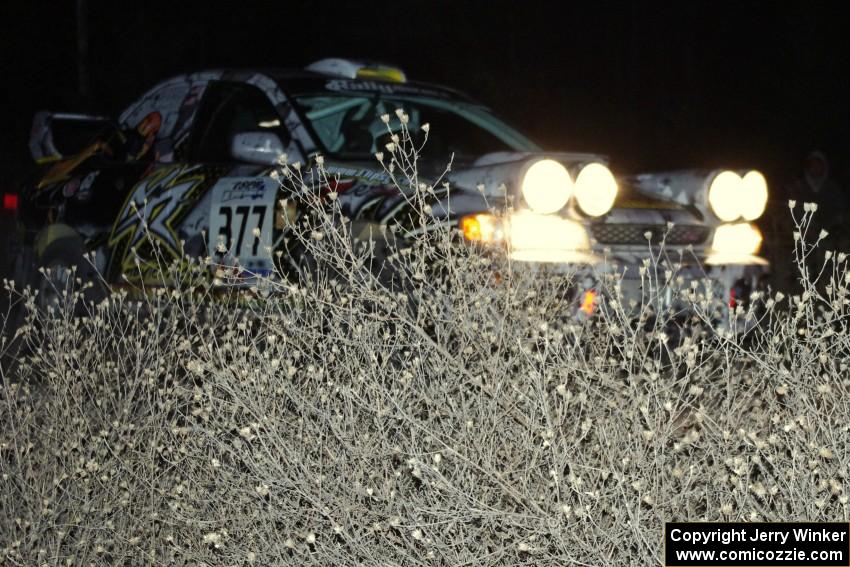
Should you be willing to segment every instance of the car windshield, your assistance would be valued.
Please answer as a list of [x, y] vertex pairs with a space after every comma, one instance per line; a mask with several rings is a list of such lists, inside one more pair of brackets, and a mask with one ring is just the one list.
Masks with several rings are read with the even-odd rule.
[[[324, 152], [331, 157], [346, 159], [371, 159], [375, 152], [384, 150], [385, 145], [390, 142], [391, 131], [396, 132], [401, 128], [394, 111], [402, 108], [409, 117], [408, 129], [416, 137], [422, 137], [421, 126], [427, 122], [430, 126], [424, 157], [446, 161], [453, 152], [456, 162], [467, 163], [486, 153], [502, 151], [515, 151], [526, 152], [539, 151], [539, 147], [515, 130], [494, 116], [483, 107], [469, 102], [420, 96], [407, 96], [380, 94], [336, 94], [323, 93], [295, 96], [296, 103], [323, 147]], [[386, 113], [393, 119], [386, 125], [380, 118]]]

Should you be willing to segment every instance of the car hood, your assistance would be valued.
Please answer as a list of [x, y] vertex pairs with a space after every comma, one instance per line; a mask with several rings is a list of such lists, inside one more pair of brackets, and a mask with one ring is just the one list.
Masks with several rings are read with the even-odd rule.
[[[707, 218], [700, 209], [698, 202], [686, 197], [693, 194], [688, 183], [688, 191], [675, 191], [670, 189], [670, 176], [665, 174], [664, 184], [652, 174], [630, 177], [621, 176], [617, 178], [619, 189], [615, 203], [611, 211], [599, 219], [587, 219], [574, 207], [568, 207], [572, 216], [581, 217], [593, 223], [600, 222], [658, 224], [662, 225], [670, 222], [678, 224], [703, 224]], [[551, 152], [528, 153], [524, 152], [497, 152], [482, 156], [469, 166], [458, 168], [449, 173], [449, 180], [456, 188], [482, 193], [492, 206], [513, 195], [515, 202], [520, 202], [520, 187], [523, 174], [529, 165], [540, 159], [555, 159], [573, 172], [589, 162], [608, 163], [605, 155], [587, 153]], [[681, 175], [672, 179], [674, 188], [678, 185]], [[661, 185], [667, 187], [666, 191], [652, 190]]]
[[518, 194], [521, 178], [528, 166], [541, 159], [553, 159], [562, 163], [569, 169], [591, 162], [607, 163], [607, 158], [598, 154], [559, 152], [496, 152], [483, 155], [470, 164], [455, 168], [448, 175], [449, 181], [456, 187], [467, 189], [480, 189], [483, 194], [489, 197], [503, 198], [512, 194]]
[[[606, 163], [606, 157], [598, 154], [559, 152], [499, 152], [483, 155], [470, 164], [452, 167], [445, 177], [452, 189], [449, 193], [436, 186], [438, 199], [431, 203], [435, 220], [455, 219], [460, 216], [495, 209], [503, 209], [512, 195], [515, 202], [522, 202], [519, 191], [522, 176], [529, 165], [540, 159], [556, 159], [572, 171], [590, 162]], [[703, 225], [708, 220], [699, 207], [678, 195], [653, 191], [653, 175], [618, 178], [619, 191], [612, 210], [600, 218], [589, 218], [571, 203], [563, 212], [568, 216], [591, 224], [612, 223], [653, 226], [663, 226], [669, 223], [684, 225]], [[380, 195], [384, 198], [370, 210], [369, 217], [385, 221], [391, 212], [397, 210], [403, 198], [394, 187], [391, 176], [376, 162], [331, 162], [326, 167], [331, 176], [339, 176], [345, 193], [344, 204], [355, 217], [362, 204], [374, 202], [375, 197]], [[353, 184], [352, 191], [344, 190]], [[435, 179], [423, 179], [425, 183]]]

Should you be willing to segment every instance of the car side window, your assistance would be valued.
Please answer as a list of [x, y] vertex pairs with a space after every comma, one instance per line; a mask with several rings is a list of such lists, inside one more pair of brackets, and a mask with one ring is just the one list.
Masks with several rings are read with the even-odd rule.
[[251, 85], [222, 82], [213, 82], [208, 86], [195, 120], [190, 147], [190, 160], [209, 163], [222, 163], [233, 161], [231, 154], [231, 144], [235, 134], [263, 131], [276, 133], [285, 147], [289, 142], [289, 137], [275, 108], [262, 91]]

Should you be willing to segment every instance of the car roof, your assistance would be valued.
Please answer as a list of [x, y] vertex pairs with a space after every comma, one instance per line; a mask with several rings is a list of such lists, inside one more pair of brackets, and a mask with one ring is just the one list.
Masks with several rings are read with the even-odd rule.
[[303, 88], [316, 88], [328, 91], [327, 86], [331, 81], [347, 83], [361, 87], [372, 85], [382, 92], [395, 92], [401, 94], [417, 94], [458, 99], [468, 102], [475, 102], [472, 98], [460, 91], [445, 86], [419, 81], [408, 81], [401, 83], [368, 79], [354, 79], [309, 72], [309, 75], [272, 75], [279, 83], [283, 89], [294, 92], [293, 88], [288, 88], [287, 85]]
[[200, 95], [209, 83], [217, 81], [250, 84], [262, 89], [275, 105], [283, 104], [288, 96], [303, 94], [346, 94], [350, 96], [394, 95], [427, 97], [478, 104], [466, 95], [446, 87], [420, 82], [383, 81], [376, 78], [355, 78], [303, 69], [249, 68], [219, 68], [202, 70], [176, 75], [157, 83], [123, 110], [118, 117], [118, 123], [124, 128], [136, 128], [153, 114], [159, 114], [160, 126], [156, 134], [158, 152], [163, 156], [172, 156], [178, 150], [177, 141], [186, 139], [200, 101]]
[[263, 75], [273, 80], [286, 94], [314, 93], [324, 91], [331, 92], [371, 92], [389, 94], [431, 96], [440, 98], [453, 99], [475, 104], [481, 104], [462, 92], [445, 86], [419, 81], [394, 82], [369, 79], [352, 78], [295, 68], [232, 68], [203, 70], [182, 75], [170, 79], [185, 77], [209, 76], [208, 81], [220, 80], [225, 81], [230, 80], [234, 81], [245, 80], [255, 75]]

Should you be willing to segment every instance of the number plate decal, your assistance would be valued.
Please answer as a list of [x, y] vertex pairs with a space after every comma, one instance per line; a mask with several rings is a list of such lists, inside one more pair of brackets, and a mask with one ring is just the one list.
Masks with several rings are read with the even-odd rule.
[[[248, 178], [224, 178], [214, 186], [212, 193], [208, 241], [209, 254], [217, 263], [235, 267], [238, 259], [238, 266], [245, 272], [245, 276], [271, 274], [273, 266], [270, 248], [273, 243], [274, 210], [275, 198], [278, 184], [270, 178], [252, 177]], [[225, 252], [220, 251], [223, 244]]]

